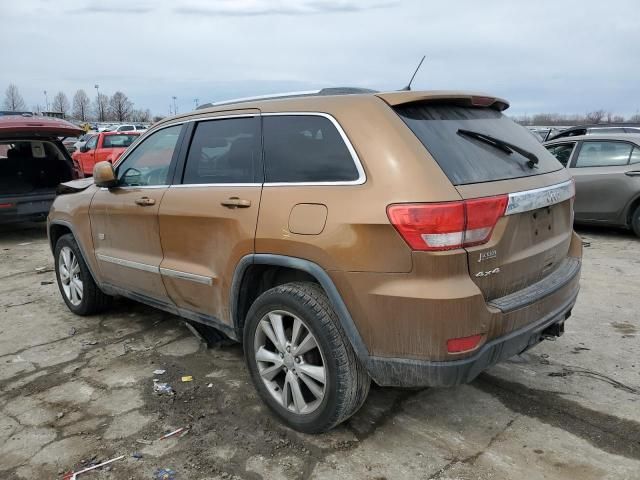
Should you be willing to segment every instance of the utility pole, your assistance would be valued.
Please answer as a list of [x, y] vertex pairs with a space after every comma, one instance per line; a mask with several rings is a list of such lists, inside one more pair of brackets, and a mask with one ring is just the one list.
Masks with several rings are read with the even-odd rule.
[[49, 111], [49, 105], [48, 101], [47, 92], [48, 91], [44, 90], [45, 101], [45, 105], [46, 111]]
[[199, 99], [197, 98], [194, 99], [195, 107], [197, 110], [198, 106], [199, 102], [198, 104]]
[[99, 89], [99, 85], [95, 83], [95, 88], [97, 92], [97, 98], [99, 114], [99, 120], [100, 122], [104, 121], [104, 115], [102, 103], [100, 98]]
[[175, 96], [171, 97], [173, 98], [174, 114], [175, 115], [177, 115], [178, 111], [177, 110], [177, 106], [176, 101], [177, 97]]

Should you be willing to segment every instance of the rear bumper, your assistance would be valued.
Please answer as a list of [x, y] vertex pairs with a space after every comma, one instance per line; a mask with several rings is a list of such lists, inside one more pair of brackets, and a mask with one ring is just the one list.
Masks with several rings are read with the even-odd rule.
[[525, 351], [541, 342], [544, 338], [543, 331], [556, 324], [561, 325], [569, 318], [578, 293], [577, 288], [572, 297], [558, 308], [536, 321], [502, 336], [489, 341], [482, 346], [473, 356], [458, 360], [446, 361], [428, 361], [409, 359], [378, 357], [369, 357], [367, 366], [370, 374], [377, 384], [384, 386], [422, 387], [427, 386], [450, 386], [470, 382], [484, 370], [493, 365]]
[[55, 191], [51, 191], [50, 193], [29, 195], [12, 197], [0, 197], [0, 205], [3, 205], [0, 209], [0, 224], [11, 223], [30, 220], [38, 220], [45, 219], [55, 198]]

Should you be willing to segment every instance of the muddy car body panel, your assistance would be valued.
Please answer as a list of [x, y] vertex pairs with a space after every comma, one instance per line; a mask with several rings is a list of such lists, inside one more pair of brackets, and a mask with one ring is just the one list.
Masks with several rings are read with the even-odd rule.
[[[451, 385], [472, 380], [482, 369], [531, 347], [547, 336], [559, 333], [573, 306], [579, 287], [581, 243], [572, 230], [573, 184], [566, 170], [530, 135], [501, 114], [508, 102], [486, 95], [455, 92], [396, 92], [380, 94], [320, 95], [250, 101], [215, 106], [172, 118], [154, 126], [115, 163], [116, 188], [93, 187], [58, 198], [49, 218], [52, 249], [66, 227], [70, 225], [97, 284], [106, 293], [124, 295], [220, 329], [238, 341], [256, 329], [255, 307], [274, 288], [281, 285], [309, 295], [307, 284], [318, 285], [362, 367], [380, 385], [422, 386]], [[505, 146], [492, 140], [472, 138], [437, 122], [451, 115], [488, 135], [504, 129], [518, 145]], [[467, 153], [462, 166], [445, 164], [451, 146]], [[433, 232], [415, 218], [436, 218]], [[526, 147], [535, 153], [535, 162], [516, 153]], [[431, 135], [448, 139], [444, 145], [434, 144]], [[452, 217], [446, 228], [441, 225], [446, 215]]]

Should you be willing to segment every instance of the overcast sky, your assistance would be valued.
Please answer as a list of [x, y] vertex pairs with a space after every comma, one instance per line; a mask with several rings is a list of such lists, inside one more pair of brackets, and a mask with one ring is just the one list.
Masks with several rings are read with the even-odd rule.
[[0, 50], [0, 94], [11, 81], [18, 86], [28, 106], [43, 105], [45, 88], [50, 98], [60, 89], [70, 97], [81, 87], [94, 99], [96, 82], [102, 93], [125, 92], [138, 108], [150, 108], [155, 114], [166, 114], [175, 94], [180, 112], [193, 109], [195, 97], [202, 103], [234, 97], [334, 86], [359, 86], [377, 89], [398, 89], [405, 85], [423, 53], [428, 58], [414, 81], [413, 89], [472, 89], [510, 99], [512, 115], [541, 112], [582, 113], [600, 108], [628, 115], [640, 110], [640, 5], [637, 0], [534, 0], [400, 0], [105, 0], [97, 2], [78, 0], [0, 0], [3, 46]]

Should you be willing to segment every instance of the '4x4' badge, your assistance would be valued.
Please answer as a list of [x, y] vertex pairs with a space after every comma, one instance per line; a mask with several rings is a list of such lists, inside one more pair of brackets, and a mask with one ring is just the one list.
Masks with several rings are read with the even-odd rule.
[[476, 273], [475, 276], [476, 277], [487, 277], [494, 274], [500, 273], [500, 269], [501, 268], [497, 267], [493, 269], [488, 271], [481, 271]]

